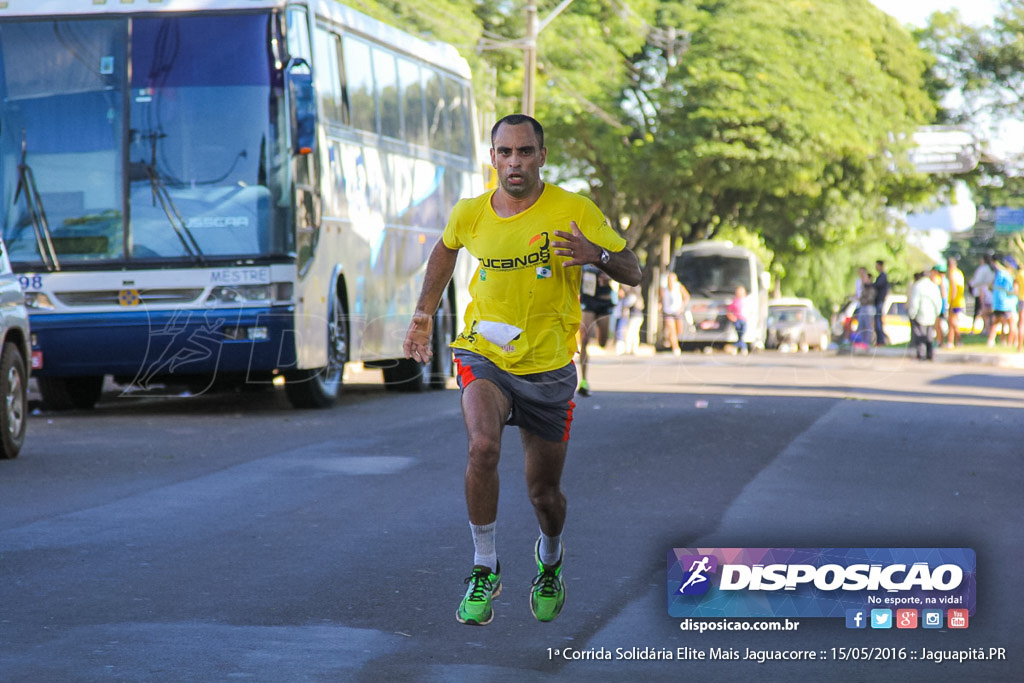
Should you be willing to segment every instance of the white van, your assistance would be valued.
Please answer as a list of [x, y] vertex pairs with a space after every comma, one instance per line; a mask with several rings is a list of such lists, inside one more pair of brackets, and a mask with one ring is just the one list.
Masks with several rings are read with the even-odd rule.
[[726, 316], [726, 310], [733, 298], [737, 286], [742, 285], [748, 293], [746, 309], [747, 323], [744, 339], [752, 348], [763, 349], [766, 335], [770, 278], [758, 256], [751, 250], [728, 241], [707, 241], [682, 246], [675, 254], [670, 268], [689, 292], [691, 297], [685, 315], [685, 325], [679, 340], [681, 346], [718, 346], [738, 342], [735, 329]]

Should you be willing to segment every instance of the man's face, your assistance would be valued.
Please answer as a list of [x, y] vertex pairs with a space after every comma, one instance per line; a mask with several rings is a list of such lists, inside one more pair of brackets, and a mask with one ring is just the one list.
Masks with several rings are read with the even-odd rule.
[[539, 142], [532, 126], [528, 123], [513, 126], [506, 123], [500, 126], [494, 139], [491, 150], [491, 161], [497, 172], [500, 185], [503, 191], [513, 197], [527, 197], [540, 186], [540, 168], [544, 165], [546, 158], [546, 149], [540, 147]]

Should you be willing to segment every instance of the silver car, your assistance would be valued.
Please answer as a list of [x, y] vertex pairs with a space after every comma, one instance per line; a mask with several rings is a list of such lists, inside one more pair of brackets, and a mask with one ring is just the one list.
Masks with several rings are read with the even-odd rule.
[[831, 340], [829, 321], [806, 299], [783, 299], [769, 301], [767, 329], [765, 347], [770, 349], [807, 351], [812, 348], [823, 350], [827, 349]]
[[30, 356], [30, 337], [28, 316], [24, 301], [24, 295], [17, 276], [12, 271], [5, 245], [0, 240], [0, 397], [2, 401], [0, 408], [0, 459], [16, 458], [23, 445], [27, 428], [28, 406], [27, 398], [30, 367], [28, 360]]

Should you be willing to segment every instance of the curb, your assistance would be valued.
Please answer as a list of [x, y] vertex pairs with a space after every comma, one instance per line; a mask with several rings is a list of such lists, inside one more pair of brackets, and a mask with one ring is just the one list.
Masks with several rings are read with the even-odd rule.
[[[989, 353], [938, 349], [934, 350], [934, 362], [945, 363], [976, 364], [1007, 368], [1024, 369], [1024, 354], [996, 353]], [[913, 353], [905, 348], [882, 348], [872, 348], [869, 352], [852, 352], [847, 349], [837, 349], [837, 355], [869, 355], [913, 359]]]

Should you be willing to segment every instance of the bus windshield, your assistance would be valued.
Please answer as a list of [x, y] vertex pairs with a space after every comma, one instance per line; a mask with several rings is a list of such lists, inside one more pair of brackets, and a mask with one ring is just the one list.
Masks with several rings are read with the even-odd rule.
[[12, 261], [30, 268], [131, 261], [203, 262], [286, 253], [292, 249], [286, 210], [277, 208], [289, 162], [276, 125], [279, 106], [274, 96], [271, 15], [230, 15], [5, 23], [0, 26], [0, 183], [4, 191], [3, 232]]
[[707, 297], [719, 295], [732, 295], [737, 287], [741, 285], [749, 292], [753, 291], [751, 280], [751, 264], [749, 259], [712, 253], [685, 252], [678, 255], [675, 264], [675, 271], [679, 280], [692, 295]]

